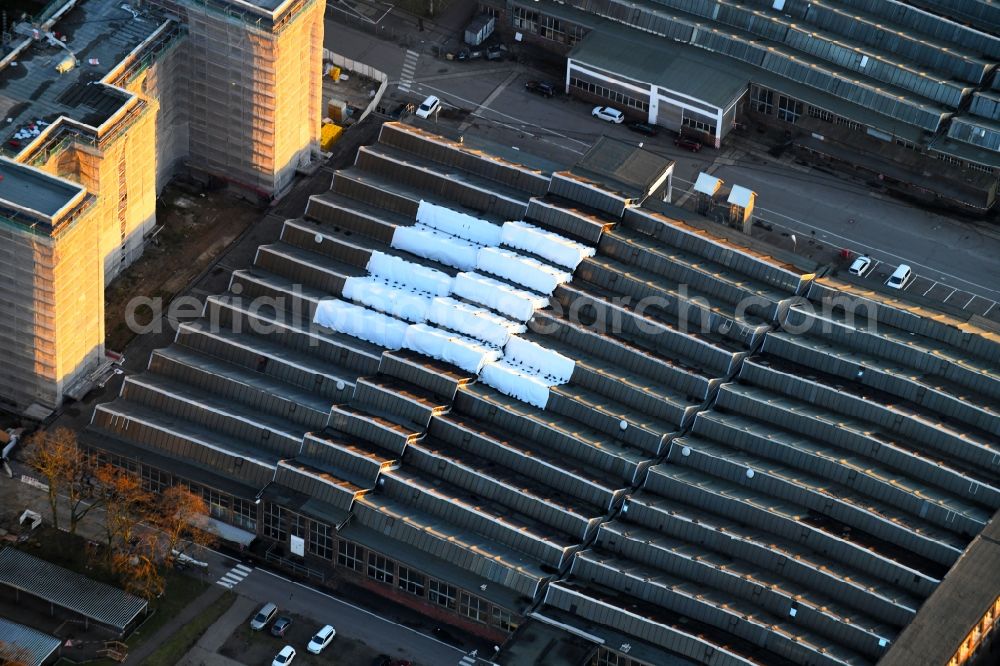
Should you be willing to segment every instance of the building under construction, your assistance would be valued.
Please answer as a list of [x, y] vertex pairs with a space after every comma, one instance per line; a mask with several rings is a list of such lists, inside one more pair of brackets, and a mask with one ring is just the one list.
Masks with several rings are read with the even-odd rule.
[[59, 405], [66, 390], [97, 367], [104, 355], [103, 302], [105, 285], [138, 257], [155, 226], [156, 196], [179, 168], [193, 168], [270, 198], [288, 188], [297, 169], [311, 160], [319, 135], [324, 2], [317, 0], [187, 0], [122, 3], [118, 0], [67, 0], [49, 3], [39, 17], [9, 18], [0, 68], [0, 254], [0, 341], [8, 352], [0, 379], [0, 398], [6, 408], [22, 410], [34, 404], [50, 409]]
[[258, 248], [253, 265], [234, 272], [228, 293], [207, 298], [203, 319], [181, 324], [173, 344], [152, 354], [147, 372], [125, 378], [119, 397], [97, 406], [84, 441], [106, 460], [135, 472], [151, 491], [182, 483], [203, 495], [224, 538], [244, 544], [255, 557], [321, 584], [346, 580], [505, 646], [496, 660], [506, 666], [859, 665], [906, 662], [919, 640], [934, 644], [937, 665], [958, 666], [983, 650], [1000, 611], [995, 538], [1000, 497], [1000, 337], [986, 320], [966, 320], [829, 276], [828, 270], [663, 203], [673, 165], [649, 153], [604, 140], [573, 169], [553, 172], [524, 150], [501, 158], [485, 147], [446, 139], [408, 125], [389, 123], [349, 168], [335, 172], [330, 192], [312, 198], [302, 218], [286, 221], [279, 239]]

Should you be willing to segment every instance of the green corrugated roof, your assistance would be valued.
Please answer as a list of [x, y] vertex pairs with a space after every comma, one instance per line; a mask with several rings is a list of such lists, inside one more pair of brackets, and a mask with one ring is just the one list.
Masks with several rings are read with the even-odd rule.
[[732, 59], [662, 38], [644, 34], [640, 31], [607, 23], [589, 33], [570, 54], [571, 59], [642, 82], [655, 84], [663, 88], [686, 95], [724, 109], [740, 97], [747, 88], [750, 78], [744, 68], [734, 67]]

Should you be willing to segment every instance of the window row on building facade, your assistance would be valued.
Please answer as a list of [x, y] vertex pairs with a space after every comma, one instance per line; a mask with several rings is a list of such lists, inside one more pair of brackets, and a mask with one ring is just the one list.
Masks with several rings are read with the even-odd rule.
[[532, 9], [515, 5], [512, 11], [511, 23], [515, 29], [529, 34], [533, 34], [558, 43], [573, 46], [582, 40], [586, 33], [585, 29], [581, 26], [566, 22], [554, 17], [542, 14]]
[[336, 565], [377, 582], [451, 611], [478, 623], [495, 627], [511, 633], [517, 626], [510, 612], [483, 599], [441, 580], [430, 577], [383, 554], [344, 539], [335, 539], [333, 528], [321, 522], [309, 519], [269, 501], [265, 506], [262, 527], [263, 536], [281, 543], [287, 543], [290, 535], [301, 536], [306, 542], [306, 548], [309, 553], [325, 560], [334, 561], [334, 541], [336, 541]]
[[394, 587], [400, 591], [458, 614], [474, 622], [495, 627], [506, 632], [513, 632], [517, 626], [513, 615], [508, 611], [481, 598], [439, 579], [432, 578], [417, 570], [402, 564], [382, 554], [346, 540], [337, 539], [337, 566], [347, 569], [380, 583]]
[[632, 97], [622, 92], [609, 88], [575, 77], [570, 77], [570, 86], [597, 96], [625, 106], [643, 111], [648, 113], [649, 107], [648, 101]]

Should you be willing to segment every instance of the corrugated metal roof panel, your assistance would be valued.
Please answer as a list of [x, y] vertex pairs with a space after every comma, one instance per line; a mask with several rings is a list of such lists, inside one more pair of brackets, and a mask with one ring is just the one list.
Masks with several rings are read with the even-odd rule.
[[28, 627], [0, 617], [0, 663], [9, 658], [12, 663], [24, 664], [24, 666], [40, 666], [61, 646], [61, 640]]
[[146, 601], [122, 590], [86, 577], [50, 563], [16, 549], [9, 547], [0, 552], [0, 584], [16, 589], [123, 632], [148, 606]]

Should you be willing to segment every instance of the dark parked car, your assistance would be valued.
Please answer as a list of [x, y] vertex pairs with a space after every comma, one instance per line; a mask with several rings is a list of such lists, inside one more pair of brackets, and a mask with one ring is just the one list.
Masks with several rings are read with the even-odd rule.
[[388, 655], [380, 655], [373, 659], [371, 666], [392, 666], [392, 659]]
[[535, 81], [528, 81], [525, 85], [526, 90], [542, 95], [542, 96], [552, 98], [556, 93], [556, 87], [551, 83]]
[[285, 634], [292, 621], [289, 617], [283, 616], [277, 619], [272, 626], [271, 631], [272, 635], [279, 637], [284, 637]]
[[680, 136], [674, 140], [675, 146], [693, 152], [699, 152], [702, 148], [702, 143], [695, 139], [688, 137]]
[[627, 122], [627, 128], [637, 133], [652, 137], [657, 135], [659, 131], [656, 126], [641, 122]]

